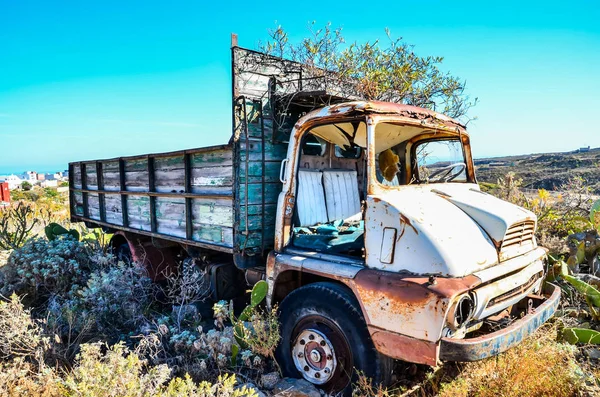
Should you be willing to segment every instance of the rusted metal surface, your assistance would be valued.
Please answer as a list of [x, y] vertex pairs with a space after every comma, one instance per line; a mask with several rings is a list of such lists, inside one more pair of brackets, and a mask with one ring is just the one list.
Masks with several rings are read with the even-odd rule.
[[461, 123], [440, 113], [430, 110], [409, 105], [376, 101], [355, 101], [336, 104], [319, 109], [309, 113], [301, 119], [297, 124], [304, 124], [309, 122], [313, 119], [322, 120], [329, 117], [340, 118], [355, 117], [367, 114], [392, 115], [409, 120], [416, 121], [422, 124], [427, 122], [444, 127], [465, 131], [465, 126]]
[[531, 313], [513, 323], [509, 326], [498, 331], [474, 338], [462, 339], [443, 338], [441, 341], [440, 352], [440, 359], [444, 361], [475, 361], [499, 354], [519, 343], [537, 329], [554, 314], [560, 301], [560, 288], [550, 284], [550, 297], [539, 306]]
[[173, 251], [169, 249], [161, 249], [154, 246], [151, 239], [141, 239], [137, 233], [128, 233], [120, 231], [114, 234], [117, 236], [123, 236], [126, 240], [132, 255], [132, 260], [137, 263], [145, 267], [148, 272], [148, 276], [155, 281], [159, 281], [164, 280], [172, 274], [176, 273], [178, 268], [178, 263]]
[[353, 279], [348, 281], [348, 285], [354, 292], [362, 306], [364, 315], [370, 325], [412, 338], [434, 342], [438, 341], [442, 334], [447, 313], [450, 306], [458, 296], [472, 289], [478, 285], [480, 280], [472, 275], [462, 278], [435, 278], [435, 283], [428, 277], [369, 269], [362, 269]]
[[368, 328], [375, 347], [381, 353], [392, 358], [418, 364], [422, 364], [432, 366], [436, 366], [438, 357], [439, 348], [439, 344], [435, 342], [426, 341], [413, 338], [404, 335], [398, 334], [382, 329], [370, 325]]

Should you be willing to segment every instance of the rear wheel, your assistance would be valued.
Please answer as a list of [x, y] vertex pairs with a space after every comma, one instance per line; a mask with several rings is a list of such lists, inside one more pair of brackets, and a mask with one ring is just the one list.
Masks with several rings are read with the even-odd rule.
[[121, 261], [127, 263], [131, 263], [132, 261], [132, 255], [131, 250], [128, 243], [125, 242], [117, 246], [115, 250], [115, 255], [118, 261]]
[[301, 377], [331, 393], [351, 394], [351, 387], [358, 377], [357, 369], [378, 384], [386, 384], [391, 376], [393, 360], [377, 352], [371, 339], [359, 305], [352, 293], [344, 286], [328, 282], [321, 282], [302, 287], [289, 294], [282, 302], [280, 308], [280, 315], [282, 339], [277, 351], [277, 357], [285, 376]]

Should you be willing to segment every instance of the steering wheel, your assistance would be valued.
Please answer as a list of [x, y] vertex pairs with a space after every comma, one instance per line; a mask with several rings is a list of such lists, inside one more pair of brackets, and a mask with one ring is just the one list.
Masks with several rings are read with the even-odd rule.
[[[445, 182], [448, 182], [453, 180], [461, 174], [466, 168], [466, 164], [462, 162], [458, 163], [454, 163], [444, 167], [431, 173], [428, 177], [429, 180], [443, 173], [445, 174], [438, 180]], [[451, 171], [457, 167], [457, 171], [453, 172]]]

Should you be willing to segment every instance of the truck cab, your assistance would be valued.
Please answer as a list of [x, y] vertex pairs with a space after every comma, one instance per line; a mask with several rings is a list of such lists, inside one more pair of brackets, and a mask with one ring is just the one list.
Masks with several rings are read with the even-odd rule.
[[[379, 380], [385, 380], [390, 358], [435, 366], [443, 360], [473, 361], [500, 353], [531, 333], [554, 312], [559, 300], [559, 289], [544, 284], [546, 250], [538, 246], [534, 235], [537, 219], [533, 213], [481, 191], [476, 181], [468, 133], [460, 122], [429, 110], [398, 104], [359, 101], [337, 104], [309, 113], [295, 124], [281, 169], [282, 191], [278, 198], [275, 248], [269, 257], [267, 269], [271, 303], [280, 303], [283, 333], [279, 354], [285, 373], [301, 376], [314, 383], [328, 386], [350, 380], [346, 374], [362, 362], [370, 362], [369, 374]], [[353, 321], [339, 318], [340, 311], [355, 310]]]

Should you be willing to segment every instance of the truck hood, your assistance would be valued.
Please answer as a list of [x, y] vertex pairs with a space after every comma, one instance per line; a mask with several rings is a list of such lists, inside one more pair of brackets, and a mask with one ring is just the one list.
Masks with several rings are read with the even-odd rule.
[[[385, 194], [374, 198], [372, 205], [368, 206], [367, 226], [370, 219], [399, 219], [398, 232], [394, 252], [394, 259], [391, 264], [375, 266], [392, 271], [407, 271], [419, 274], [437, 274], [453, 277], [462, 277], [495, 265], [499, 262], [498, 248], [507, 230], [512, 224], [524, 220], [535, 220], [535, 214], [480, 191], [476, 184], [457, 184], [437, 184], [406, 186], [395, 189], [388, 189]], [[367, 258], [367, 264], [373, 266], [376, 262], [372, 256]], [[375, 248], [382, 245], [382, 240], [371, 242]], [[374, 237], [375, 233], [370, 233], [367, 229], [367, 244], [371, 243], [369, 234]], [[378, 257], [377, 262], [382, 263]]]
[[441, 196], [462, 210], [481, 226], [491, 238], [494, 242], [496, 246], [500, 245], [509, 227], [517, 223], [527, 221], [537, 221], [536, 215], [530, 211], [486, 193], [481, 192], [478, 185], [468, 185], [468, 189], [463, 186], [446, 184], [434, 187], [431, 191]]

